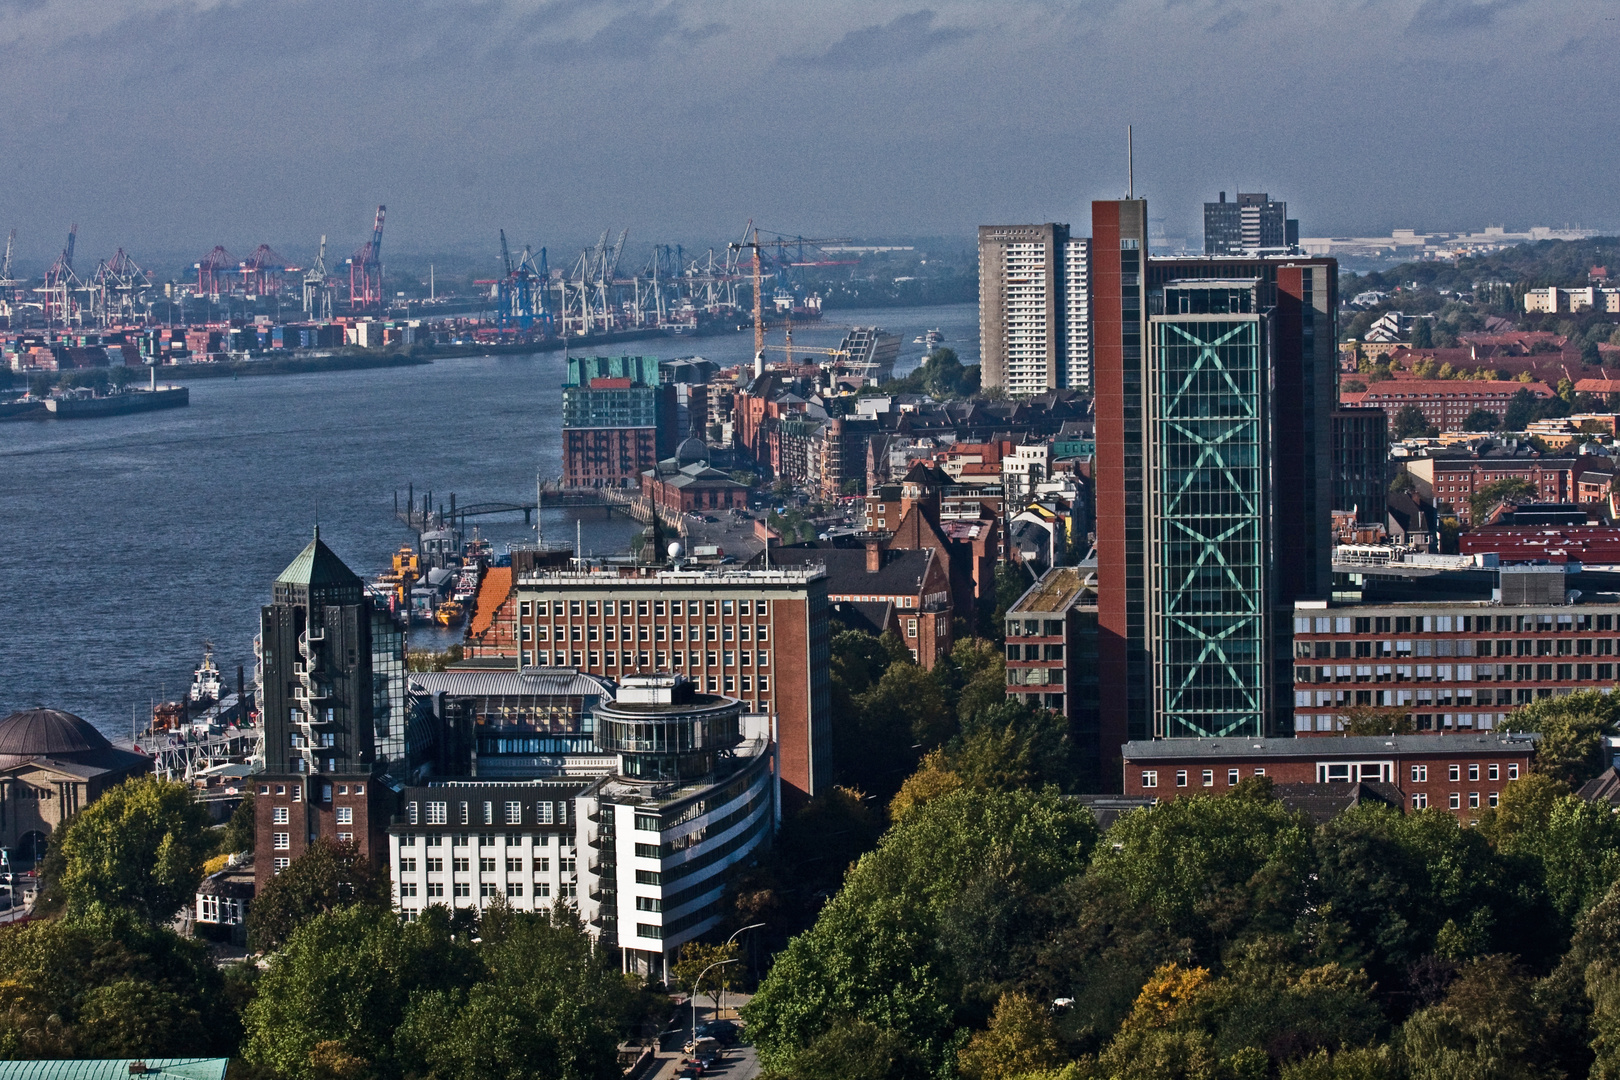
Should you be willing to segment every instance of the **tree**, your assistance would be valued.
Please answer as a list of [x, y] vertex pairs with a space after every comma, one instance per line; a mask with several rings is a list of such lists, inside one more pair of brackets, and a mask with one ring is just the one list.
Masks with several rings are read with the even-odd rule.
[[499, 904], [483, 913], [478, 954], [483, 976], [469, 986], [453, 985], [414, 995], [397, 1035], [399, 1057], [407, 1075], [440, 1080], [483, 1080], [490, 1077], [544, 1077], [559, 1080], [621, 1080], [617, 1048], [637, 1001], [611, 950], [594, 946], [576, 914], [564, 907], [546, 913], [517, 913]]
[[254, 797], [252, 791], [245, 791], [236, 809], [220, 833], [217, 851], [222, 854], [231, 854], [254, 851], [256, 840]]
[[1403, 468], [1395, 473], [1388, 487], [1388, 493], [1392, 496], [1410, 493], [1416, 489], [1416, 482], [1410, 473]]
[[1427, 419], [1423, 412], [1414, 405], [1406, 405], [1396, 412], [1391, 425], [1391, 431], [1395, 438], [1400, 439], [1426, 436], [1431, 429]]
[[1007, 700], [974, 716], [964, 727], [961, 735], [951, 741], [947, 753], [950, 770], [970, 786], [990, 790], [1012, 791], [1052, 784], [1066, 790], [1072, 788], [1076, 779], [1066, 716], [1039, 708], [1033, 708], [1020, 701]]
[[1469, 413], [1463, 422], [1463, 430], [1470, 432], [1488, 432], [1496, 430], [1499, 424], [1499, 417], [1494, 413], [1488, 410], [1476, 408]]
[[957, 1056], [957, 1073], [966, 1080], [1007, 1080], [1061, 1065], [1066, 1060], [1058, 1042], [1056, 1031], [1047, 1010], [1027, 995], [1007, 993], [999, 997], [988, 1029], [975, 1033]]
[[1531, 1078], [1541, 1075], [1535, 1060], [1538, 1030], [1545, 1021], [1534, 999], [1529, 975], [1508, 956], [1487, 956], [1468, 965], [1450, 987], [1443, 1002], [1418, 1012], [1403, 1025], [1402, 1039], [1412, 1080], [1447, 1080], [1467, 1078]]
[[49, 377], [43, 374], [34, 374], [29, 381], [29, 394], [36, 399], [46, 397], [51, 393], [52, 383]]
[[1521, 502], [1533, 500], [1536, 495], [1536, 489], [1529, 481], [1518, 477], [1510, 477], [1486, 483], [1469, 496], [1470, 521], [1477, 526], [1483, 523], [1492, 508], [1500, 502]]
[[467, 990], [483, 973], [483, 964], [471, 943], [452, 934], [447, 910], [430, 906], [417, 921], [406, 924], [390, 913], [352, 906], [318, 916], [297, 929], [260, 977], [258, 993], [243, 1013], [246, 1035], [241, 1054], [251, 1063], [267, 1066], [286, 1077], [310, 1075], [318, 1065], [343, 1064], [353, 1076], [399, 1077], [401, 1060], [414, 1044], [399, 1035], [413, 996]]
[[764, 1064], [771, 1069], [789, 1068], [797, 1056], [838, 1025], [860, 1020], [893, 1033], [933, 1067], [944, 1063], [963, 976], [942, 943], [939, 928], [947, 912], [989, 868], [1034, 894], [1049, 891], [1080, 871], [1098, 835], [1088, 810], [1050, 793], [996, 793], [964, 788], [915, 807], [885, 835], [877, 850], [862, 857], [810, 930], [790, 941], [744, 1013]]
[[[1502, 419], [1500, 429], [1504, 431], [1517, 432], [1524, 431], [1531, 422], [1541, 418], [1543, 410], [1539, 401], [1527, 388], [1521, 388], [1511, 399]], [[1528, 371], [1520, 375], [1520, 381], [1529, 381], [1531, 377]]]
[[0, 1055], [11, 1058], [119, 1057], [189, 1057], [232, 1053], [240, 1031], [225, 996], [220, 972], [202, 943], [182, 938], [167, 928], [151, 926], [124, 913], [101, 908], [86, 915], [14, 925], [0, 935]]
[[1510, 730], [1539, 732], [1542, 736], [1536, 745], [1535, 771], [1561, 781], [1573, 789], [1597, 775], [1604, 768], [1603, 739], [1617, 733], [1617, 723], [1620, 719], [1620, 704], [1611, 696], [1593, 689], [1568, 695], [1539, 700], [1512, 713], [1508, 722]]
[[1343, 713], [1344, 720], [1343, 733], [1347, 735], [1405, 735], [1415, 733], [1416, 729], [1411, 714], [1404, 706], [1353, 706], [1345, 709]]
[[60, 884], [70, 912], [82, 913], [96, 907], [127, 911], [151, 924], [164, 923], [192, 901], [202, 876], [202, 867], [210, 848], [210, 817], [188, 787], [148, 775], [123, 782], [110, 790], [70, 820], [62, 830], [58, 843], [63, 867]]
[[353, 905], [379, 912], [391, 908], [391, 889], [388, 871], [361, 854], [354, 842], [338, 842], [320, 836], [286, 868], [270, 880], [251, 907], [248, 920], [249, 941], [255, 949], [266, 951], [281, 947], [300, 926], [317, 916]]
[[719, 945], [693, 941], [683, 946], [671, 972], [677, 985], [684, 989], [693, 997], [703, 994], [708, 994], [718, 1010], [720, 995], [724, 990], [734, 988], [740, 981], [738, 949], [735, 942]]

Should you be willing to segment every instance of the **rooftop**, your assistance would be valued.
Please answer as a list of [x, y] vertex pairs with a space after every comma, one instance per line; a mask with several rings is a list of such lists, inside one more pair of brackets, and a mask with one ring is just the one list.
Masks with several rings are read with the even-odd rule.
[[1315, 759], [1352, 757], [1372, 759], [1391, 756], [1442, 755], [1452, 757], [1474, 753], [1532, 753], [1537, 734], [1510, 734], [1371, 736], [1347, 736], [1336, 738], [1184, 738], [1126, 742], [1122, 748], [1122, 758], [1127, 762], [1197, 758], [1219, 759], [1238, 758]]
[[317, 525], [312, 540], [276, 579], [276, 584], [310, 586], [348, 586], [357, 589], [363, 588], [363, 583], [321, 539]]
[[757, 588], [779, 585], [801, 585], [826, 576], [823, 566], [800, 566], [783, 568], [757, 569], [730, 568], [714, 569], [659, 569], [644, 573], [621, 573], [611, 570], [589, 572], [540, 570], [518, 577], [519, 585], [543, 587], [567, 587], [618, 588], [639, 587], [660, 589], [677, 588], [700, 588], [729, 586]]
[[[1084, 599], [1088, 591], [1087, 578], [1095, 567], [1057, 567], [1050, 570], [1024, 593], [1009, 611], [1009, 615], [1027, 612], [1065, 612], [1076, 603]], [[1091, 599], [1095, 601], [1095, 592], [1091, 589]]]

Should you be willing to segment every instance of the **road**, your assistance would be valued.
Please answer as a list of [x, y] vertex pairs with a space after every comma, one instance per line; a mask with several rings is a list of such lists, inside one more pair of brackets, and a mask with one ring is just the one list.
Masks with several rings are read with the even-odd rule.
[[[657, 1068], [646, 1073], [642, 1080], [674, 1080], [682, 1061], [681, 1047], [686, 1042], [691, 1022], [690, 1005], [682, 1004], [676, 1008], [675, 1018], [684, 1021], [678, 1032], [671, 1030], [664, 1043], [671, 1049], [659, 1052]], [[746, 1042], [728, 1049], [722, 1061], [704, 1076], [704, 1080], [756, 1080], [761, 1071], [755, 1048]], [[736, 1010], [751, 999], [751, 994], [727, 993], [723, 1016], [736, 1020]], [[700, 1024], [714, 1015], [712, 1006], [703, 1004], [700, 998], [696, 1022]]]

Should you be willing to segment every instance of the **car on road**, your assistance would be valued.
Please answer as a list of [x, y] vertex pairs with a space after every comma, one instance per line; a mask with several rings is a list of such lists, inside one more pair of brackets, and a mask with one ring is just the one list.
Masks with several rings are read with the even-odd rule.
[[733, 1045], [738, 1041], [741, 1027], [731, 1020], [720, 1019], [706, 1022], [698, 1026], [697, 1033], [699, 1037], [712, 1038], [723, 1046]]

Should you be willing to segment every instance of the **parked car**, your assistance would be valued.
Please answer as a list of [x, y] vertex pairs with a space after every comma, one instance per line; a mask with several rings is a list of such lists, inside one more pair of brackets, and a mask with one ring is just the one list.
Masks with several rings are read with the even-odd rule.
[[706, 1037], [714, 1039], [724, 1046], [735, 1045], [739, 1038], [741, 1028], [731, 1020], [721, 1019], [704, 1022], [698, 1026], [697, 1032], [700, 1037]]

